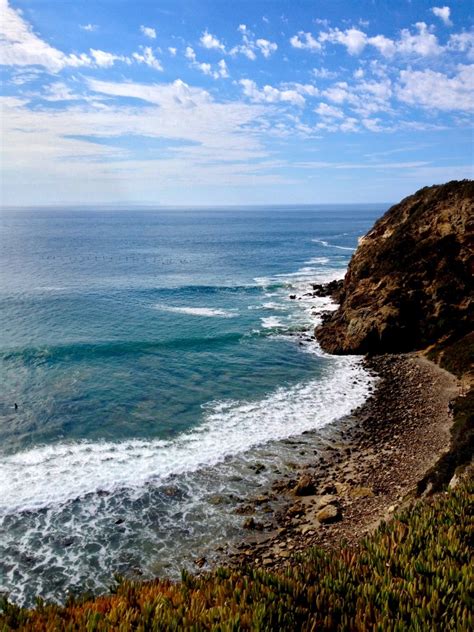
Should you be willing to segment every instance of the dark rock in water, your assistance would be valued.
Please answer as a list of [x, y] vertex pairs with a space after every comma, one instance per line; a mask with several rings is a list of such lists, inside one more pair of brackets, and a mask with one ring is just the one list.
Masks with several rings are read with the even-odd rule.
[[300, 496], [305, 496], [314, 495], [316, 492], [315, 486], [313, 480], [310, 475], [306, 474], [301, 476], [293, 490], [295, 495]]
[[195, 560], [194, 559], [194, 564], [201, 568], [205, 565], [207, 561], [205, 557], [201, 557]]
[[333, 312], [331, 311], [325, 311], [320, 313], [320, 316], [322, 324], [324, 324], [330, 322], [333, 316]]
[[289, 294], [289, 298], [292, 300], [295, 300], [296, 299], [296, 295], [294, 294], [290, 295]]
[[443, 339], [464, 336], [472, 328], [472, 256], [474, 245], [474, 181], [464, 180], [425, 188], [392, 207], [360, 241], [345, 276], [339, 307], [315, 332], [323, 350], [334, 353], [370, 353], [403, 352], [424, 348]]
[[234, 511], [235, 514], [246, 515], [251, 514], [255, 511], [255, 507], [253, 505], [249, 504], [245, 504], [238, 506]]
[[343, 287], [344, 279], [339, 279], [323, 284], [312, 284], [313, 294], [311, 294], [315, 297], [332, 297], [335, 301], [339, 301], [340, 297]]
[[207, 498], [207, 500], [210, 504], [218, 506], [219, 505], [225, 504], [229, 504], [230, 500], [230, 499], [224, 496], [216, 494], [211, 496]]
[[169, 498], [178, 499], [182, 499], [184, 495], [182, 490], [178, 487], [173, 485], [169, 485], [160, 489], [161, 493]]
[[243, 528], [250, 530], [263, 530], [263, 524], [259, 523], [260, 522], [255, 521], [253, 517], [249, 517], [251, 518], [246, 519], [243, 524]]
[[266, 468], [267, 467], [263, 464], [259, 462], [254, 464], [249, 465], [250, 470], [251, 469], [257, 474], [265, 470]]

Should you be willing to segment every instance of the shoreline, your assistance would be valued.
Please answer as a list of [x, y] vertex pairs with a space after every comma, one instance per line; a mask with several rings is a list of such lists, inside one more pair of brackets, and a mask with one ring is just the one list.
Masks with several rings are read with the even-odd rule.
[[[396, 355], [384, 355], [363, 359], [366, 368], [380, 379], [365, 403], [349, 416], [338, 421], [331, 430], [331, 439], [318, 462], [298, 469], [293, 473], [275, 481], [267, 493], [246, 501], [235, 512], [241, 514], [248, 536], [210, 561], [212, 566], [219, 565], [234, 567], [261, 565], [268, 569], [284, 569], [296, 555], [312, 547], [336, 548], [343, 543], [353, 545], [414, 498], [418, 482], [449, 447], [452, 418], [449, 402], [458, 395], [458, 381], [454, 376], [417, 353]], [[195, 560], [198, 567], [207, 561]]]

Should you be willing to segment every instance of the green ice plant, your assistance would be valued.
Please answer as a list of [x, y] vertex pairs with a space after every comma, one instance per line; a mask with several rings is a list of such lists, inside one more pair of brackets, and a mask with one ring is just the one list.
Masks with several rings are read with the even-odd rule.
[[213, 630], [226, 631], [249, 630], [293, 630], [420, 631], [440, 629], [462, 631], [474, 629], [473, 575], [471, 562], [473, 527], [473, 479], [468, 479], [457, 488], [432, 499], [421, 501], [389, 522], [382, 524], [376, 532], [362, 541], [357, 550], [345, 547], [338, 551], [309, 550], [281, 572], [270, 572], [258, 567], [236, 570], [224, 568], [197, 577], [183, 571], [181, 582], [158, 580], [142, 583], [119, 579], [110, 594], [94, 598], [70, 599], [64, 607], [40, 602], [34, 610], [21, 608], [3, 599], [0, 612], [0, 630], [29, 630], [33, 631], [76, 630], [100, 631], [111, 630]]

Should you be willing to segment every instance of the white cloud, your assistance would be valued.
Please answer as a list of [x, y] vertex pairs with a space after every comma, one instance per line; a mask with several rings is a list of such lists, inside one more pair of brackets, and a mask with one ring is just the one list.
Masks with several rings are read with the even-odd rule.
[[193, 87], [178, 79], [171, 83], [153, 84], [144, 84], [133, 82], [127, 82], [121, 83], [102, 81], [91, 79], [87, 82], [89, 87], [92, 91], [114, 96], [134, 97], [150, 103], [159, 105], [163, 107], [170, 107], [174, 104], [178, 108], [192, 108], [199, 104], [209, 103], [211, 100], [209, 93], [204, 89]]
[[212, 64], [203, 62], [201, 63], [196, 63], [196, 66], [203, 74], [208, 75], [212, 75], [211, 65]]
[[315, 23], [325, 28], [328, 28], [330, 23], [330, 22], [328, 19], [324, 18], [317, 18], [313, 21], [315, 21]]
[[442, 48], [439, 44], [436, 36], [432, 33], [431, 33], [425, 22], [419, 22], [415, 25], [419, 33], [412, 34], [409, 30], [405, 29], [402, 30], [400, 39], [397, 43], [397, 52], [404, 54], [412, 54], [424, 56], [436, 55], [442, 52]]
[[340, 131], [345, 132], [355, 132], [359, 131], [358, 121], [356, 118], [350, 117], [340, 124], [339, 129]]
[[323, 95], [332, 102], [339, 105], [345, 103], [347, 104], [359, 115], [366, 118], [377, 112], [383, 111], [388, 112], [391, 110], [392, 86], [390, 79], [384, 78], [379, 81], [360, 81], [350, 85], [346, 82], [338, 82], [324, 90]]
[[107, 68], [112, 67], [115, 61], [125, 61], [125, 57], [117, 55], [107, 52], [100, 50], [90, 49], [90, 53], [94, 61], [96, 66], [103, 68]]
[[292, 36], [290, 39], [290, 43], [292, 47], [299, 49], [305, 50], [316, 51], [321, 50], [322, 47], [320, 43], [315, 39], [311, 33], [307, 32], [299, 31], [297, 35]]
[[[28, 144], [30, 139], [37, 139], [38, 154], [40, 145], [47, 148], [47, 157], [83, 156], [102, 155], [103, 146], [96, 145], [64, 138], [72, 136], [117, 137], [129, 134], [159, 138], [179, 139], [190, 141], [194, 145], [175, 149], [177, 155], [190, 158], [189, 169], [202, 159], [220, 161], [225, 157], [229, 160], [243, 160], [263, 155], [259, 142], [247, 127], [256, 122], [264, 112], [262, 106], [239, 102], [217, 103], [206, 90], [191, 86], [179, 80], [166, 84], [117, 83], [90, 79], [87, 83], [89, 94], [107, 95], [107, 105], [98, 111], [92, 104], [69, 106], [60, 110], [27, 109], [24, 101], [18, 99], [2, 100], [5, 110], [4, 128], [5, 134], [4, 149], [17, 158], [32, 164], [37, 160], [37, 153], [31, 152]], [[112, 97], [134, 97], [142, 102], [142, 106], [124, 106]], [[54, 86], [53, 90], [58, 96], [65, 86]], [[113, 170], [115, 165], [106, 165], [107, 169]], [[115, 151], [109, 147], [106, 151]]]
[[235, 56], [239, 54], [246, 56], [249, 60], [253, 61], [256, 59], [255, 48], [256, 50], [256, 45], [252, 38], [252, 34], [245, 24], [240, 24], [237, 30], [241, 33], [242, 37], [242, 43], [239, 45], [233, 47], [229, 52], [230, 55]]
[[392, 40], [388, 38], [383, 35], [376, 35], [376, 36], [368, 38], [367, 43], [371, 45], [377, 49], [384, 57], [392, 57], [396, 52], [397, 48], [396, 43]]
[[154, 55], [153, 51], [151, 47], [141, 47], [141, 53], [136, 52], [132, 54], [133, 59], [138, 62], [146, 65], [149, 67], [159, 71], [163, 71], [163, 67], [161, 63]]
[[81, 97], [71, 91], [69, 87], [65, 83], [61, 82], [54, 82], [48, 86], [45, 92], [42, 97], [45, 100], [54, 102], [59, 101], [79, 100]]
[[23, 66], [40, 65], [52, 72], [58, 72], [67, 66], [77, 67], [91, 65], [91, 59], [86, 55], [67, 55], [47, 43], [34, 33], [33, 29], [22, 17], [20, 12], [10, 7], [7, 0], [0, 0], [0, 11], [1, 15], [0, 26], [0, 64], [10, 66]]
[[187, 46], [185, 50], [185, 57], [192, 62], [195, 62], [196, 60], [196, 56], [195, 52], [193, 48], [189, 46]]
[[43, 71], [36, 69], [29, 68], [25, 69], [21, 68], [15, 71], [12, 75], [10, 81], [11, 84], [20, 86], [29, 83], [38, 79], [43, 73]]
[[141, 25], [140, 28], [140, 32], [141, 30], [142, 34], [151, 39], [156, 39], [156, 31], [154, 28]]
[[[178, 80], [170, 84], [144, 84], [103, 82], [91, 80], [87, 83], [90, 89], [109, 98], [100, 110], [92, 102], [84, 105], [70, 104], [60, 109], [30, 109], [24, 100], [15, 98], [0, 98], [2, 113], [2, 163], [6, 168], [4, 199], [25, 203], [33, 187], [36, 195], [46, 202], [65, 200], [98, 202], [136, 194], [148, 196], [147, 200], [161, 199], [166, 187], [192, 191], [194, 201], [199, 186], [244, 186], [275, 183], [280, 177], [270, 171], [279, 165], [267, 155], [254, 131], [267, 110], [264, 106], [235, 102], [217, 103], [208, 92]], [[131, 135], [162, 139], [166, 148], [166, 139], [179, 140], [184, 144], [173, 143], [165, 152], [146, 160], [132, 158], [129, 149], [104, 145], [101, 139]], [[141, 106], [124, 106], [114, 96], [141, 98]], [[80, 138], [97, 138], [97, 144]]]
[[324, 67], [319, 67], [321, 68], [313, 68], [312, 73], [315, 77], [325, 79], [331, 79], [336, 77], [337, 73], [328, 69]]
[[98, 28], [98, 26], [90, 23], [88, 24], [79, 26], [80, 29], [89, 32], [93, 32], [97, 30]]
[[220, 61], [217, 65], [217, 69], [214, 70], [210, 63], [196, 63], [194, 66], [206, 75], [210, 76], [215, 79], [224, 78], [228, 78], [229, 76], [227, 66], [224, 60], [220, 60]]
[[229, 52], [230, 56], [235, 56], [241, 54], [253, 62], [257, 57], [256, 52], [260, 52], [267, 60], [278, 48], [277, 44], [261, 37], [255, 40], [255, 37], [251, 30], [244, 24], [240, 24], [237, 30], [241, 34], [242, 40], [241, 44], [232, 47]]
[[218, 63], [215, 70], [210, 63], [206, 62], [198, 62], [196, 54], [192, 47], [188, 46], [185, 51], [185, 57], [191, 62], [190, 65], [197, 69], [205, 75], [213, 77], [215, 79], [224, 78], [228, 78], [229, 75], [227, 66], [225, 60], [221, 59]]
[[315, 97], [319, 95], [319, 91], [317, 87], [312, 84], [304, 84], [296, 82], [289, 82], [281, 85], [286, 89], [292, 89], [302, 95], [310, 96], [311, 97]]
[[353, 99], [351, 91], [349, 90], [349, 86], [347, 82], [338, 82], [331, 86], [324, 91], [324, 95], [332, 101], [338, 104], [340, 104], [346, 101], [352, 101]]
[[380, 81], [368, 81], [360, 82], [356, 87], [356, 91], [360, 93], [364, 93], [369, 95], [369, 96], [377, 101], [380, 101], [384, 102], [389, 99], [392, 95], [391, 81], [388, 79]]
[[224, 59], [221, 59], [218, 63], [218, 73], [221, 78], [228, 78], [229, 76], [227, 65]]
[[244, 94], [255, 102], [265, 102], [270, 103], [287, 102], [299, 106], [304, 106], [305, 100], [303, 96], [296, 90], [285, 89], [281, 90], [270, 85], [266, 85], [261, 89], [259, 89], [253, 80], [243, 79], [238, 82], [242, 85]]
[[217, 49], [225, 52], [225, 47], [223, 43], [217, 38], [211, 34], [207, 30], [201, 35], [200, 42], [203, 47], [207, 49]]
[[448, 42], [448, 49], [452, 51], [458, 52], [465, 53], [470, 60], [474, 60], [474, 31], [468, 32], [463, 32], [451, 35]]
[[397, 96], [401, 101], [428, 109], [448, 111], [463, 111], [470, 112], [474, 111], [474, 65], [459, 65], [456, 74], [450, 77], [445, 74], [431, 70], [420, 71], [408, 70], [402, 70], [400, 74], [400, 84], [397, 91]]
[[270, 41], [265, 39], [260, 38], [256, 40], [256, 44], [260, 49], [264, 58], [268, 58], [276, 51], [278, 47], [276, 43]]
[[441, 19], [446, 26], [452, 26], [452, 22], [450, 19], [450, 7], [448, 6], [444, 6], [442, 7], [433, 7], [431, 10], [434, 15]]
[[[77, 54], [73, 53], [67, 54], [51, 46], [34, 33], [33, 29], [23, 18], [20, 13], [9, 6], [7, 0], [0, 0], [0, 10], [2, 14], [2, 20], [0, 20], [0, 64], [10, 66], [41, 66], [53, 73], [57, 73], [67, 67], [79, 68], [86, 67], [110, 68], [117, 61], [130, 64], [131, 58], [123, 55], [119, 55], [98, 49], [90, 49], [89, 54], [83, 53]], [[162, 69], [159, 61], [155, 59], [152, 50], [146, 47], [141, 53], [133, 53], [132, 58], [139, 63], [143, 63], [155, 69]], [[92, 30], [88, 28], [84, 30]]]
[[357, 68], [353, 73], [353, 77], [357, 79], [360, 79], [364, 77], [364, 70], [361, 68]]
[[[353, 56], [360, 55], [368, 45], [377, 49], [382, 56], [389, 58], [396, 54], [405, 55], [415, 55], [426, 57], [440, 54], [443, 50], [436, 36], [424, 22], [418, 22], [414, 33], [407, 29], [403, 29], [398, 40], [393, 40], [381, 34], [370, 37], [364, 32], [354, 27], [344, 30], [337, 28], [330, 29], [325, 32], [321, 32], [316, 40], [311, 36], [311, 43], [316, 42], [320, 46], [328, 43], [339, 44], [346, 47], [348, 53]], [[289, 41], [297, 48], [312, 48], [306, 44], [296, 36]]]
[[383, 127], [380, 124], [380, 119], [376, 118], [371, 119], [369, 118], [363, 118], [361, 122], [364, 127], [370, 131], [377, 132], [383, 131]]
[[320, 33], [319, 37], [319, 41], [323, 43], [325, 42], [338, 43], [346, 47], [349, 54], [354, 55], [360, 54], [367, 44], [367, 35], [358, 29], [352, 28], [342, 31], [337, 28], [335, 28], [328, 31]]
[[314, 110], [316, 113], [325, 118], [344, 118], [344, 112], [340, 109], [322, 102]]
[[348, 117], [344, 118], [344, 114], [335, 116], [330, 116], [329, 114], [325, 116], [321, 115], [321, 119], [315, 126], [315, 130], [323, 130], [329, 132], [357, 132], [360, 130], [358, 120], [353, 117]]
[[177, 52], [177, 48], [175, 47], [168, 47], [168, 50], [171, 56], [176, 56]]
[[252, 47], [251, 47], [248, 43], [233, 47], [230, 51], [230, 54], [234, 56], [238, 54], [242, 54], [252, 61], [256, 60], [256, 55]]

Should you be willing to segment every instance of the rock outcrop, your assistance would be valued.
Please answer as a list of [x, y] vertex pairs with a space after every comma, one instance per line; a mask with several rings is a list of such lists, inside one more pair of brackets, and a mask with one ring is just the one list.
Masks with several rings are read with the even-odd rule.
[[464, 180], [424, 188], [391, 208], [360, 241], [345, 277], [339, 307], [315, 332], [322, 348], [331, 353], [371, 353], [402, 352], [425, 348], [434, 343], [463, 336], [472, 329], [474, 234], [474, 181]]

